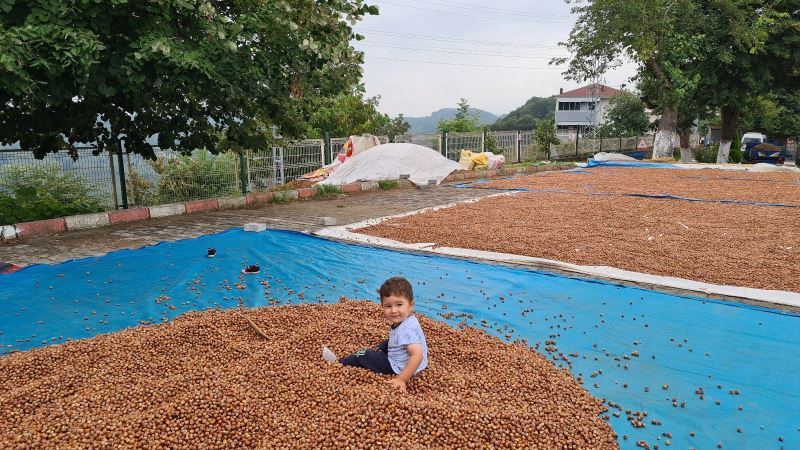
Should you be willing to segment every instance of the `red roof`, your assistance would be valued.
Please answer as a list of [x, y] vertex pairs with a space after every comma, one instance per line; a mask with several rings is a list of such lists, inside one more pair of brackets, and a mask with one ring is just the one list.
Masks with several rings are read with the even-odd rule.
[[[592, 84], [559, 94], [558, 97], [592, 97]], [[623, 91], [599, 83], [597, 86], [596, 96], [602, 98], [610, 98], [622, 92]]]

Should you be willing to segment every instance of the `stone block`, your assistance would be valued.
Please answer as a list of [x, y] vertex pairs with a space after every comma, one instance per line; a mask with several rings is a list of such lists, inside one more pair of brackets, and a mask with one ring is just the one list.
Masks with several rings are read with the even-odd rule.
[[66, 227], [68, 231], [84, 229], [91, 229], [110, 225], [108, 214], [106, 211], [102, 213], [98, 213], [86, 214], [70, 216], [65, 218]]
[[331, 226], [336, 225], [337, 221], [337, 219], [333, 217], [320, 217], [319, 220], [319, 224], [322, 225], [327, 226]]
[[244, 226], [244, 231], [249, 232], [261, 232], [265, 230], [266, 230], [266, 224], [264, 223], [246, 223]]
[[41, 235], [61, 233], [66, 231], [66, 221], [62, 218], [58, 218], [56, 219], [52, 219], [27, 222], [15, 224], [18, 237], [25, 237]]
[[359, 183], [352, 183], [348, 184], [345, 184], [341, 186], [343, 192], [345, 193], [349, 193], [360, 192], [361, 190], [361, 184]]
[[168, 204], [153, 206], [149, 207], [150, 215], [151, 218], [168, 217], [168, 216], [181, 215], [185, 213], [185, 205], [181, 203], [177, 204]]
[[286, 202], [298, 199], [298, 192], [295, 190], [286, 190], [284, 191], [275, 191], [271, 194], [273, 194], [273, 199], [278, 202]]
[[400, 174], [399, 177], [399, 179], [408, 179], [410, 178], [410, 174]]
[[232, 197], [221, 198], [217, 199], [219, 208], [220, 210], [243, 208], [247, 206], [247, 201], [246, 197], [242, 196]]
[[120, 223], [133, 222], [135, 221], [146, 220], [150, 218], [150, 212], [148, 208], [135, 208], [131, 209], [112, 211], [108, 212], [109, 223], [112, 225]]
[[246, 199], [248, 205], [260, 204], [267, 203], [271, 201], [273, 197], [273, 192], [257, 192], [253, 193], [247, 194]]
[[298, 197], [300, 199], [308, 199], [313, 197], [317, 194], [317, 190], [314, 188], [299, 188], [301, 189], [297, 189]]
[[359, 183], [361, 184], [361, 189], [362, 191], [375, 190], [379, 188], [378, 182], [376, 181], [367, 181]]
[[219, 208], [219, 204], [217, 199], [207, 199], [203, 200], [197, 200], [193, 201], [185, 202], [185, 210], [187, 214], [189, 214], [207, 211], [215, 210]]
[[0, 239], [5, 241], [17, 238], [17, 231], [15, 225], [4, 225], [0, 227]]

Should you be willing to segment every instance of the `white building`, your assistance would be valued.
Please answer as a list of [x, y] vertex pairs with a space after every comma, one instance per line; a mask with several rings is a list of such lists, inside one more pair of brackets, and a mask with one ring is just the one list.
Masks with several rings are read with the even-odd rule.
[[586, 86], [566, 92], [561, 89], [556, 101], [555, 122], [558, 135], [563, 138], [573, 139], [577, 136], [582, 137], [591, 132], [591, 129], [603, 124], [605, 112], [608, 107], [610, 99], [623, 91], [601, 84]]

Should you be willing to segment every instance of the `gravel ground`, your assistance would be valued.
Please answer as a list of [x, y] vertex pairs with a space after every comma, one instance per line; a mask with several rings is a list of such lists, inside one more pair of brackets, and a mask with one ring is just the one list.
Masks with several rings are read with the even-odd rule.
[[[595, 195], [567, 193], [519, 193], [514, 195], [483, 199], [475, 203], [458, 205], [452, 208], [395, 219], [362, 229], [358, 232], [408, 243], [434, 242], [438, 245], [510, 253], [587, 265], [605, 265], [645, 273], [671, 276], [718, 284], [800, 292], [800, 208], [770, 207], [638, 198], [613, 195]], [[589, 176], [558, 174], [555, 178], [548, 175], [544, 180]], [[677, 171], [659, 170], [659, 174]]]
[[562, 189], [570, 192], [591, 193], [634, 193], [654, 195], [670, 194], [677, 196], [706, 199], [762, 202], [800, 205], [800, 175], [795, 173], [750, 173], [709, 169], [693, 170], [605, 168], [592, 168], [579, 172], [550, 172], [511, 179], [493, 181], [480, 186], [492, 188]]
[[231, 310], [188, 313], [169, 323], [125, 331], [0, 357], [0, 448], [454, 448], [466, 445], [476, 448], [569, 448], [618, 449], [614, 430], [598, 416], [607, 409], [565, 372], [522, 343], [508, 344], [469, 327], [460, 332], [443, 323], [420, 317], [429, 347], [429, 367], [410, 382], [408, 394], [399, 393], [384, 382], [386, 378], [365, 370], [326, 363], [319, 357], [323, 343], [342, 356], [386, 339], [388, 328], [376, 303], [345, 301], [339, 304], [272, 307], [242, 311], [267, 336], [266, 340], [256, 334], [243, 316]]

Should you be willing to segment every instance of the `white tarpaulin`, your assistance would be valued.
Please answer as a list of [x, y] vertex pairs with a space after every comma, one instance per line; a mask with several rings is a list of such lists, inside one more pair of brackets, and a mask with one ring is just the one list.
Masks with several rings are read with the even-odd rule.
[[437, 184], [453, 171], [463, 169], [458, 163], [447, 159], [437, 152], [427, 147], [408, 143], [391, 143], [373, 147], [348, 159], [340, 166], [326, 179], [317, 184], [325, 184], [339, 185], [362, 181], [377, 181], [383, 179], [398, 179], [401, 174], [408, 174], [411, 182], [415, 184], [427, 184], [429, 180], [435, 179]]

